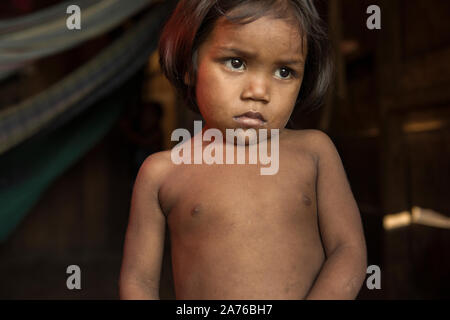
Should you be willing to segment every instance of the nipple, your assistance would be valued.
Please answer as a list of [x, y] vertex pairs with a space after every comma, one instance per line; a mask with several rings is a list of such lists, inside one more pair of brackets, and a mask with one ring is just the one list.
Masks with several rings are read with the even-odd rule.
[[200, 207], [199, 205], [195, 205], [191, 211], [191, 216], [193, 216], [198, 215], [198, 214], [200, 211]]

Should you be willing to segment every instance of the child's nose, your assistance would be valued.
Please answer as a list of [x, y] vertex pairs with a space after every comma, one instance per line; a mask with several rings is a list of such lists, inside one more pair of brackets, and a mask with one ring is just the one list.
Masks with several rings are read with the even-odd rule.
[[252, 100], [259, 101], [266, 103], [270, 102], [270, 89], [269, 80], [260, 75], [256, 75], [249, 78], [246, 84], [242, 93], [241, 98], [244, 100], [248, 99]]

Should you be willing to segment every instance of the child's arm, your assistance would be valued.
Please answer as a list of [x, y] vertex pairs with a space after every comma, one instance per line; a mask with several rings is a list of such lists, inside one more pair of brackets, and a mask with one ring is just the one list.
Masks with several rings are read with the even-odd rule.
[[159, 188], [165, 169], [164, 158], [160, 152], [147, 158], [142, 165], [135, 181], [131, 203], [129, 222], [126, 234], [121, 272], [119, 283], [121, 299], [159, 299], [159, 285], [164, 243], [165, 227], [166, 219], [159, 205], [158, 194]]
[[322, 240], [326, 254], [326, 260], [311, 289], [305, 299], [355, 299], [365, 278], [367, 265], [366, 256], [366, 248], [359, 210], [350, 188], [340, 157], [331, 139], [321, 131], [313, 130], [311, 145], [316, 147], [318, 159], [317, 196], [319, 224]]

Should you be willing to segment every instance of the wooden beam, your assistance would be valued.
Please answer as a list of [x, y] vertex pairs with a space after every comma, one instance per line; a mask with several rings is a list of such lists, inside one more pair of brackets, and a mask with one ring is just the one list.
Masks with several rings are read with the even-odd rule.
[[[399, 85], [401, 61], [401, 28], [400, 21], [401, 13], [399, 0], [380, 0], [382, 15], [382, 28], [378, 33], [378, 40], [376, 54], [376, 64], [378, 89], [379, 95], [378, 100], [380, 116], [380, 131], [381, 137], [380, 144], [380, 183], [381, 207], [384, 215], [410, 210], [408, 183], [407, 154], [402, 132], [402, 119], [400, 115], [393, 112], [399, 103], [400, 86]], [[386, 291], [386, 298], [390, 299], [407, 298], [411, 296], [411, 278], [412, 271], [409, 265], [409, 249], [410, 243], [409, 226], [395, 230], [387, 230], [384, 235], [382, 275], [385, 280], [383, 284]]]

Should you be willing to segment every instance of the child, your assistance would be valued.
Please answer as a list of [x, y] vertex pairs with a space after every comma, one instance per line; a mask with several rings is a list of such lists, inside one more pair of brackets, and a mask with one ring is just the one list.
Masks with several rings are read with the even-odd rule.
[[295, 107], [306, 109], [317, 106], [324, 96], [331, 77], [331, 65], [325, 32], [311, 0], [181, 0], [163, 31], [160, 42], [160, 57], [163, 70], [191, 107], [200, 111], [206, 123], [203, 131], [216, 128], [225, 135], [226, 129], [279, 129], [279, 171], [273, 175], [260, 175], [261, 164], [173, 164], [170, 151], [157, 153], [147, 158], [141, 167], [134, 187], [120, 280], [120, 295], [122, 299], [159, 299], [159, 284], [164, 243], [165, 223], [169, 228], [176, 299], [355, 299], [366, 276], [366, 250], [360, 216], [339, 156], [330, 138], [319, 130], [289, 130], [285, 127]]

